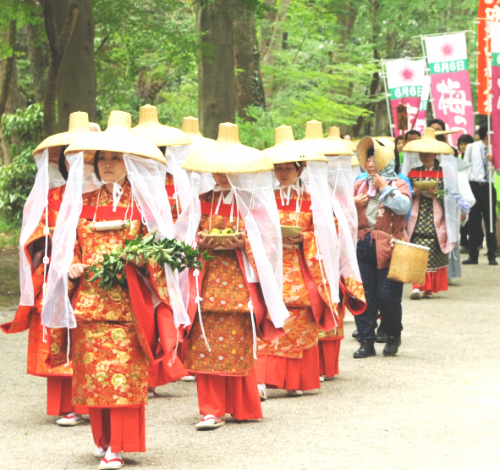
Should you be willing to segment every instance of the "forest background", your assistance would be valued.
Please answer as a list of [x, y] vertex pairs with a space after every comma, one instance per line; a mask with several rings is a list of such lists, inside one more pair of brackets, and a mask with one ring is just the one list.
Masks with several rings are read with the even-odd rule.
[[[157, 105], [161, 123], [180, 128], [184, 116], [199, 116], [202, 134], [215, 139], [219, 122], [231, 121], [239, 124], [241, 143], [261, 149], [274, 145], [274, 128], [283, 124], [292, 125], [297, 139], [303, 137], [306, 120], [321, 120], [325, 127], [336, 125], [352, 136], [389, 134], [389, 127], [379, 59], [423, 56], [420, 39], [413, 36], [476, 29], [477, 0], [431, 0], [416, 2], [403, 0], [19, 0], [0, 0], [0, 231], [9, 235], [0, 236], [0, 248], [14, 238], [20, 224], [24, 202], [32, 186], [36, 168], [31, 152], [44, 137], [67, 130], [69, 112], [84, 111], [104, 129], [109, 112], [114, 109], [130, 112], [136, 124], [140, 105], [149, 104]], [[471, 79], [475, 80], [475, 34], [468, 34]]]

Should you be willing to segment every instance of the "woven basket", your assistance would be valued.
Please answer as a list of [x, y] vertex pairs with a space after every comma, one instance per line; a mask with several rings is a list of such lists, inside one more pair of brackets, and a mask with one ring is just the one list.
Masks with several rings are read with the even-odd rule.
[[299, 235], [301, 231], [301, 227], [291, 226], [287, 226], [281, 225], [281, 228], [282, 238], [295, 238]]
[[399, 282], [424, 285], [429, 256], [429, 248], [405, 242], [399, 240], [395, 240], [388, 276], [388, 278]]
[[435, 181], [415, 181], [413, 184], [414, 187], [420, 189], [424, 191], [427, 191], [432, 188], [436, 188], [437, 186], [437, 182]]

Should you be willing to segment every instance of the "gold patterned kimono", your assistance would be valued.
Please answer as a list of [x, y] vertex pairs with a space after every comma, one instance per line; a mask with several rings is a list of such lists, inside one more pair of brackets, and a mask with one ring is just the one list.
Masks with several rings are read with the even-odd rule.
[[[281, 202], [280, 193], [275, 191], [281, 225], [295, 226], [300, 227], [304, 237], [303, 245], [283, 245], [283, 298], [290, 314], [284, 324], [285, 334], [281, 337], [271, 341], [259, 341], [259, 354], [271, 355], [296, 359], [301, 359], [305, 350], [318, 345], [320, 327], [313, 313], [309, 291], [306, 286], [304, 275], [311, 276], [316, 288], [324, 302], [338, 315], [338, 305], [330, 301], [326, 292], [319, 264], [316, 258], [317, 250], [311, 208], [311, 199], [308, 193], [302, 192], [300, 198], [295, 190], [288, 204]], [[300, 259], [301, 255], [307, 266], [301, 265]], [[299, 202], [300, 212], [296, 212], [298, 198]], [[333, 317], [333, 313], [330, 311], [324, 314]], [[332, 326], [332, 322], [328, 321], [328, 325]]]
[[[250, 295], [246, 285], [245, 278], [237, 257], [236, 250], [219, 250], [210, 249], [209, 254], [215, 258], [204, 263], [204, 268], [200, 275], [201, 314], [206, 337], [212, 352], [207, 349], [198, 315], [196, 315], [189, 336], [189, 346], [184, 364], [185, 368], [194, 373], [204, 373], [231, 376], [248, 376], [254, 364], [251, 315], [249, 307]], [[235, 202], [231, 212], [231, 205], [221, 202], [217, 215], [215, 212], [222, 193], [211, 191], [200, 196], [202, 212], [199, 231], [230, 228], [235, 231], [244, 231], [244, 224], [238, 216]]]
[[[106, 291], [98, 287], [98, 283], [89, 281], [82, 276], [79, 287], [72, 301], [77, 327], [73, 332], [72, 349], [74, 369], [73, 382], [73, 401], [75, 405], [84, 405], [96, 407], [107, 407], [143, 405], [147, 402], [148, 362], [142, 346], [144, 339], [139, 337], [134, 324], [136, 320], [132, 307], [128, 289], [116, 286]], [[118, 230], [94, 231], [92, 221], [85, 218], [80, 218], [77, 230], [77, 241], [75, 249], [75, 262], [90, 265], [103, 260], [103, 254], [111, 252], [116, 245], [123, 246], [126, 239], [134, 239], [142, 231], [142, 223], [138, 220], [132, 220], [129, 227]], [[99, 194], [99, 190], [83, 195], [83, 206], [96, 207], [99, 199], [99, 206], [112, 206], [113, 200], [111, 193], [103, 186]], [[127, 182], [123, 186], [124, 192], [117, 207], [128, 207], [130, 201], [131, 185]]]

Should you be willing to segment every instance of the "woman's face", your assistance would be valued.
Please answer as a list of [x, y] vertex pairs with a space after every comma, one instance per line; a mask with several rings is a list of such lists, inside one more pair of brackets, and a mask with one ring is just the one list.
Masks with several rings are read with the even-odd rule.
[[459, 149], [461, 153], [465, 153], [465, 151], [467, 147], [470, 144], [467, 142], [461, 142], [459, 145]]
[[369, 176], [371, 177], [378, 173], [375, 165], [374, 157], [372, 156], [373, 157], [368, 157], [366, 163], [366, 170]]
[[105, 151], [100, 151], [97, 164], [101, 179], [106, 183], [116, 182], [126, 175], [126, 169], [122, 153]]
[[399, 139], [397, 143], [397, 150], [398, 152], [402, 152], [403, 150], [404, 144], [403, 139]]
[[420, 153], [419, 155], [420, 159], [423, 164], [428, 166], [432, 163], [433, 163], [435, 158], [435, 154], [431, 153]]
[[219, 186], [223, 189], [230, 189], [231, 186], [225, 173], [213, 173], [213, 176], [216, 183]]
[[288, 186], [295, 183], [301, 174], [303, 169], [302, 166], [299, 170], [295, 163], [284, 163], [282, 164], [275, 164], [274, 167], [275, 174], [278, 181], [282, 186]]

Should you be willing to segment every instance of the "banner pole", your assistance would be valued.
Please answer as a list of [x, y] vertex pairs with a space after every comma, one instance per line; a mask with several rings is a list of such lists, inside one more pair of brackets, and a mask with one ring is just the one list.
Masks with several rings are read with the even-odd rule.
[[392, 121], [392, 115], [389, 98], [388, 87], [386, 80], [387, 80], [387, 70], [385, 66], [385, 61], [381, 59], [382, 69], [382, 75], [384, 87], [384, 91], [389, 120], [389, 122], [391, 137], [394, 137], [394, 131]]
[[[422, 48], [423, 56], [426, 62], [426, 75], [429, 75], [429, 66], [428, 62], [424, 39], [428, 36], [420, 35], [421, 46]], [[432, 95], [431, 90], [429, 90], [429, 98], [428, 98], [431, 104], [432, 114], [433, 112], [433, 118], [435, 118], [436, 117], [434, 103], [434, 99]]]

